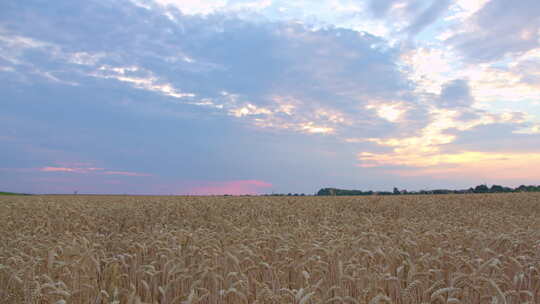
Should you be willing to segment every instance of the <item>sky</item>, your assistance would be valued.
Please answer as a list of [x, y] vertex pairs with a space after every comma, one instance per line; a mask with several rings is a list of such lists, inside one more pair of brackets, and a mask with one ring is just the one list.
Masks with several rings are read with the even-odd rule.
[[0, 190], [34, 193], [175, 194], [205, 195], [212, 194], [315, 193], [322, 186], [364, 190], [464, 188], [480, 184], [540, 184], [540, 1], [532, 0], [181, 0], [7, 0], [0, 3]]

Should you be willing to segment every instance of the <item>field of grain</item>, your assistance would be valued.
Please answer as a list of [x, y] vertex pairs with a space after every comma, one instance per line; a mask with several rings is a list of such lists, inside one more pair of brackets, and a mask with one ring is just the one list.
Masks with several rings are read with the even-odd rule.
[[540, 195], [519, 193], [480, 195], [357, 197], [139, 197], [117, 196], [58, 196], [0, 197], [0, 303], [318, 303], [540, 303]]

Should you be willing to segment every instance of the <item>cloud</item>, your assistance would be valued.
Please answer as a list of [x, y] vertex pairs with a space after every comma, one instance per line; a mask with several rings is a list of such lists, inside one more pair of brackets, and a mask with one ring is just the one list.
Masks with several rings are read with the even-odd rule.
[[[533, 103], [540, 98], [539, 53], [529, 38], [528, 25], [511, 23], [523, 10], [520, 4], [501, 20], [509, 29], [494, 27], [502, 36], [489, 29], [505, 4], [498, 0], [487, 1], [359, 1], [347, 0], [325, 1], [184, 1], [162, 0], [74, 1], [60, 0], [51, 5], [33, 0], [0, 3], [0, 76], [3, 99], [0, 117], [0, 141], [5, 144], [0, 154], [0, 167], [32, 168], [38, 177], [70, 176], [97, 188], [102, 186], [100, 179], [111, 183], [124, 182], [123, 190], [157, 189], [153, 193], [175, 193], [181, 189], [204, 187], [217, 193], [229, 189], [265, 190], [249, 180], [271, 181], [274, 189], [312, 191], [312, 185], [374, 183], [376, 175], [382, 184], [391, 177], [386, 169], [394, 166], [414, 171], [416, 164], [429, 163], [438, 168], [459, 165], [453, 159], [473, 159], [485, 151], [486, 162], [501, 155], [533, 154], [537, 138], [540, 110]], [[41, 187], [22, 170], [16, 180]], [[498, 49], [483, 53], [481, 40], [486, 38]], [[529, 149], [502, 149], [515, 139]], [[177, 186], [188, 180], [201, 180], [201, 185]], [[75, 164], [61, 160], [93, 160], [88, 164]], [[525, 18], [535, 27], [536, 18], [526, 11]], [[514, 35], [529, 44], [510, 44]], [[463, 169], [474, 166], [467, 161], [459, 166]], [[283, 176], [283, 166], [295, 174]], [[505, 140], [496, 139], [497, 134], [504, 134]]]
[[433, 1], [415, 0], [404, 1], [392, 0], [371, 0], [369, 3], [369, 9], [376, 18], [382, 18], [386, 22], [388, 27], [392, 28], [394, 35], [404, 33], [412, 37], [417, 35], [429, 26], [438, 21], [441, 17], [447, 13], [453, 1], [451, 0], [437, 0]]
[[468, 150], [485, 151], [503, 153], [510, 153], [514, 152], [525, 153], [532, 153], [540, 150], [540, 137], [536, 130], [537, 126], [528, 122], [523, 113], [514, 113], [514, 118], [511, 119], [512, 122], [501, 122], [476, 126], [470, 129], [461, 131], [453, 129], [447, 131], [446, 133], [456, 136], [456, 140], [448, 147], [444, 147], [445, 150]]
[[438, 101], [440, 106], [445, 108], [462, 107], [466, 107], [470, 106], [473, 102], [469, 85], [467, 81], [462, 79], [456, 79], [444, 85], [442, 90]]
[[219, 9], [226, 7], [227, 1], [225, 0], [210, 1], [188, 0], [156, 0], [155, 2], [159, 3], [159, 4], [164, 6], [173, 5], [181, 9], [182, 12], [186, 14], [201, 14], [206, 15], [214, 12]]
[[[453, 50], [441, 46], [434, 45], [408, 50], [401, 55], [401, 62], [411, 82], [416, 83], [415, 92], [416, 96], [428, 104], [436, 103], [440, 106], [447, 107], [449, 100], [443, 101], [440, 96], [441, 92], [449, 89], [450, 83], [456, 85], [455, 80], [466, 81], [470, 96], [467, 98], [465, 83], [461, 84], [464, 95], [462, 101], [474, 108], [496, 113], [507, 112], [511, 109], [517, 109], [530, 112], [534, 101], [540, 98], [540, 86], [534, 81], [540, 73], [540, 69], [535, 63], [540, 61], [540, 51], [532, 50], [520, 56], [516, 56], [511, 60], [490, 63], [476, 64], [461, 60]], [[500, 106], [506, 104], [504, 108]]]
[[[393, 148], [390, 152], [362, 152], [358, 154], [359, 166], [367, 168], [401, 166], [411, 169], [426, 167], [435, 168], [451, 164], [459, 164], [465, 166], [473, 163], [477, 160], [486, 162], [503, 154], [510, 155], [510, 159], [516, 159], [520, 153], [513, 153], [511, 149], [503, 153], [490, 153], [488, 147], [475, 145], [471, 146], [460, 145], [460, 138], [466, 133], [479, 128], [492, 128], [502, 123], [512, 127], [523, 123], [523, 117], [520, 113], [495, 115], [486, 112], [476, 111], [470, 119], [462, 120], [463, 110], [451, 109], [435, 109], [431, 111], [432, 121], [422, 130], [418, 136], [395, 138], [371, 138], [365, 140], [384, 146]], [[492, 133], [489, 142], [495, 143], [499, 142], [498, 133]], [[536, 157], [534, 152], [529, 152], [528, 156]], [[473, 136], [473, 140], [478, 138], [482, 139], [481, 136]]]
[[[91, 75], [95, 77], [109, 79], [114, 79], [131, 84], [137, 88], [159, 93], [176, 98], [192, 98], [197, 95], [190, 93], [184, 93], [175, 88], [169, 83], [161, 81], [150, 72], [135, 66], [125, 67], [116, 67], [114, 68], [106, 66], [100, 66], [98, 72]], [[141, 76], [136, 76], [141, 74]]]
[[152, 6], [152, 2], [162, 6], [173, 6], [181, 10], [183, 14], [192, 15], [207, 15], [219, 12], [243, 12], [241, 11], [257, 12], [263, 10], [272, 6], [273, 2], [272, 0], [213, 0], [210, 1], [206, 0], [156, 0], [152, 1], [132, 0], [132, 2], [138, 5], [150, 9]]
[[408, 79], [415, 84], [415, 91], [419, 94], [425, 93], [438, 94], [445, 83], [451, 80], [450, 77], [453, 77], [454, 69], [461, 67], [449, 53], [442, 49], [435, 47], [419, 47], [407, 50], [401, 54], [400, 63], [406, 68]]
[[95, 171], [102, 171], [105, 169], [101, 168], [74, 168], [56, 167], [52, 167], [48, 166], [50, 167], [44, 167], [40, 169], [39, 170], [39, 171], [44, 172], [64, 172], [83, 173], [87, 173]]
[[466, 20], [473, 15], [478, 11], [487, 3], [492, 0], [456, 0], [454, 4], [451, 9], [455, 13], [451, 16], [447, 17], [447, 20], [452, 20], [456, 19], [460, 22]]
[[397, 2], [396, 0], [372, 0], [369, 2], [369, 6], [372, 11], [376, 17], [384, 17], [389, 10], [393, 4]]
[[437, 20], [447, 9], [450, 5], [452, 1], [450, 0], [436, 0], [432, 1], [431, 5], [427, 8], [422, 11], [407, 28], [406, 31], [410, 34], [415, 35], [419, 33], [423, 30], [428, 26]]
[[491, 0], [466, 21], [465, 27], [458, 30], [447, 40], [463, 54], [468, 61], [475, 62], [488, 62], [502, 59], [508, 55], [518, 55], [540, 47], [540, 2], [533, 0], [525, 0], [517, 2], [511, 2], [503, 0]]
[[82, 167], [65, 167], [48, 166], [37, 169], [41, 172], [54, 173], [69, 173], [88, 174], [111, 175], [117, 175], [135, 177], [147, 177], [152, 176], [151, 174], [134, 172], [124, 171], [117, 171], [107, 170], [103, 168], [97, 168], [84, 166]]
[[[336, 28], [315, 28], [292, 22], [258, 23], [224, 14], [214, 14], [203, 17], [196, 15], [184, 15], [173, 6], [141, 8], [126, 0], [122, 8], [91, 1], [75, 6], [62, 1], [55, 5], [79, 11], [83, 18], [64, 20], [65, 25], [61, 29], [44, 14], [36, 16], [34, 11], [40, 6], [34, 3], [22, 5], [6, 23], [8, 34], [16, 31], [23, 41], [34, 41], [42, 61], [31, 61], [40, 70], [63, 81], [89, 82], [88, 77], [119, 82], [138, 89], [172, 98], [174, 102], [204, 107], [249, 123], [256, 127], [311, 134], [336, 134], [353, 131], [351, 125], [361, 129], [361, 124], [376, 117], [364, 107], [375, 101], [408, 104], [405, 108], [411, 109], [419, 106], [413, 98], [405, 97], [411, 85], [396, 63], [400, 50], [391, 48], [384, 39], [362, 32]], [[98, 27], [102, 26], [107, 35], [94, 35], [95, 40], [92, 46], [79, 38], [94, 34], [82, 31], [91, 23]], [[388, 130], [391, 126], [385, 119], [370, 121], [370, 129]], [[37, 32], [31, 27], [22, 25], [31, 18], [39, 20], [44, 26]], [[31, 53], [22, 49], [15, 58], [24, 63]], [[92, 23], [94, 16], [100, 16], [100, 22]], [[132, 36], [136, 39], [126, 40], [124, 36]], [[147, 23], [160, 25], [148, 28]], [[63, 34], [52, 36], [52, 32]]]

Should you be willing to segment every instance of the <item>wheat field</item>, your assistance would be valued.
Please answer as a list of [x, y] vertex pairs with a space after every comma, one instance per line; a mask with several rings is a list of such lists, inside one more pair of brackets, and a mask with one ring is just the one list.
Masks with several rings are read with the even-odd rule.
[[54, 196], [0, 197], [0, 303], [292, 303], [297, 304], [320, 303], [540, 303], [540, 194], [510, 194], [425, 196], [317, 197], [171, 197], [89, 196]]

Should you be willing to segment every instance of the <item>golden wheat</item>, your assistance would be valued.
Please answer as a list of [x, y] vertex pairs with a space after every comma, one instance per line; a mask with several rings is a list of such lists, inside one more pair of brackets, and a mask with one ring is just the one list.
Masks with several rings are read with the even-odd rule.
[[131, 303], [259, 303], [394, 303], [398, 304], [427, 303], [540, 303], [540, 195], [519, 193], [488, 195], [356, 197], [134, 197], [112, 196], [56, 196], [0, 197], [0, 303]]

